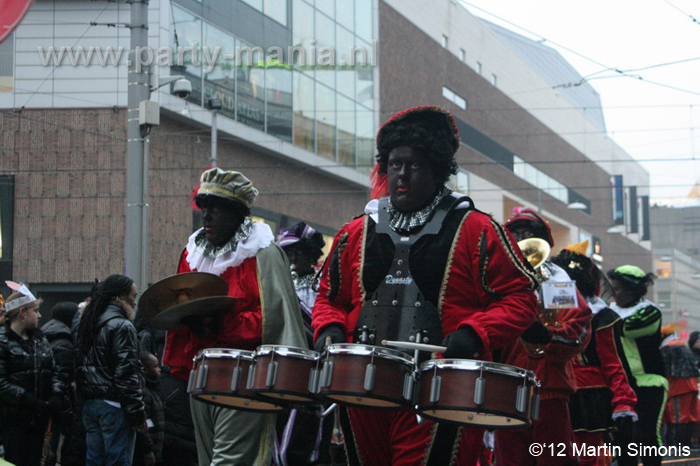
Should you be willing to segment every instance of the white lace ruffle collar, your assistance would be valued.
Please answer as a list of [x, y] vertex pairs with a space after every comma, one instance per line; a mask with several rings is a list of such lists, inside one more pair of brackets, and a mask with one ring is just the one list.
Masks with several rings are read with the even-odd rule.
[[609, 307], [605, 301], [597, 296], [592, 297], [594, 298], [585, 299], [588, 305], [594, 315], [607, 307]]
[[[374, 222], [378, 224], [378, 207], [379, 199], [371, 199], [367, 204], [365, 208], [365, 214], [369, 215]], [[464, 209], [469, 208], [470, 204], [468, 201], [462, 201], [455, 209]], [[454, 192], [449, 195], [456, 199], [465, 195]]]
[[245, 260], [256, 255], [259, 250], [267, 248], [274, 240], [274, 236], [269, 226], [265, 224], [254, 222], [250, 236], [245, 240], [238, 243], [235, 249], [215, 258], [206, 257], [197, 251], [197, 246], [195, 240], [197, 236], [203, 229], [198, 230], [190, 236], [186, 247], [187, 253], [186, 260], [189, 266], [190, 270], [215, 274], [220, 276], [226, 269], [240, 265]]
[[619, 315], [622, 319], [626, 319], [632, 315], [636, 312], [647, 307], [655, 305], [653, 303], [645, 299], [643, 299], [634, 306], [627, 308], [622, 308], [617, 305], [616, 302], [612, 302], [609, 307]]

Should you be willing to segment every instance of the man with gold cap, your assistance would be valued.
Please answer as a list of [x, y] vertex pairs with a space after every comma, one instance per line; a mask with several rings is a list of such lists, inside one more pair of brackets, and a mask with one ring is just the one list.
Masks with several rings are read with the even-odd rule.
[[[203, 227], [191, 235], [180, 258], [178, 273], [195, 271], [212, 273], [225, 279], [229, 286], [228, 295], [238, 299], [235, 310], [223, 315], [215, 328], [203, 328], [200, 321], [196, 332], [186, 329], [168, 332], [164, 361], [174, 376], [187, 380], [191, 369], [193, 356], [205, 348], [232, 348], [252, 351], [262, 344], [271, 344], [306, 347], [303, 325], [285, 253], [275, 243], [273, 233], [266, 224], [255, 222], [250, 218], [250, 208], [258, 193], [249, 179], [239, 172], [212, 168], [203, 173], [193, 201], [202, 214]], [[273, 414], [251, 413], [208, 404], [192, 399], [191, 405], [200, 466], [245, 464], [268, 465], [272, 459], [275, 419]]]
[[[404, 110], [390, 118], [377, 134], [378, 157], [373, 180], [373, 199], [365, 208], [365, 214], [352, 221], [338, 232], [323, 271], [319, 292], [312, 314], [316, 349], [321, 351], [327, 343], [365, 342], [376, 345], [384, 339], [409, 341], [421, 332], [421, 342], [446, 345], [445, 358], [491, 359], [492, 352], [517, 338], [533, 321], [537, 304], [533, 291], [537, 285], [535, 273], [524, 261], [511, 236], [490, 216], [475, 209], [472, 199], [452, 193], [445, 183], [457, 168], [455, 154], [459, 147], [459, 134], [452, 114], [433, 105]], [[362, 408], [348, 408], [349, 421], [343, 427], [350, 464], [383, 465], [475, 465], [481, 449], [483, 430], [426, 421], [420, 424], [411, 410], [375, 411]]]

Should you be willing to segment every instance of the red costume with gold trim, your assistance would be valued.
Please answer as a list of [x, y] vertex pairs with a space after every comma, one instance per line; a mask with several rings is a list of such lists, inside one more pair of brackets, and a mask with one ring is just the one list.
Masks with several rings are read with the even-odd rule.
[[[411, 251], [410, 272], [426, 298], [436, 306], [440, 313], [443, 337], [464, 325], [473, 328], [483, 343], [482, 359], [491, 360], [491, 352], [512, 342], [534, 321], [536, 298], [533, 291], [537, 284], [533, 271], [523, 264], [523, 258], [511, 235], [487, 215], [468, 207], [449, 212], [439, 235], [422, 238]], [[369, 203], [365, 215], [352, 221], [338, 232], [324, 268], [319, 293], [313, 311], [313, 323], [316, 339], [324, 327], [335, 324], [343, 327], [350, 342], [362, 306], [387, 273], [393, 257], [393, 244], [387, 236], [376, 233], [376, 200]], [[351, 407], [352, 436], [346, 431], [346, 442], [357, 446], [360, 462], [369, 465], [414, 465], [427, 463], [435, 437], [438, 424], [427, 421], [418, 425], [414, 411], [373, 411]], [[481, 449], [482, 429], [460, 428], [454, 442], [448, 444], [447, 455], [456, 464], [475, 464]]]

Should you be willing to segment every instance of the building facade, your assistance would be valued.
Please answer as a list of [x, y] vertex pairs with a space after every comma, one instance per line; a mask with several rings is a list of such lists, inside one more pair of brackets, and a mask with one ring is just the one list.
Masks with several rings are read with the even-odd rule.
[[[185, 76], [193, 90], [184, 100], [172, 94], [171, 85], [153, 91], [150, 99], [159, 103], [161, 122], [149, 135], [148, 207], [150, 222], [148, 282], [154, 282], [172, 274], [187, 237], [197, 225], [197, 217], [190, 208], [190, 196], [198, 176], [210, 164], [212, 116], [211, 99], [218, 99], [218, 166], [245, 172], [261, 192], [253, 214], [276, 229], [303, 219], [330, 237], [339, 227], [361, 212], [367, 200], [376, 129], [392, 113], [415, 105], [434, 104], [454, 112], [463, 141], [458, 154], [460, 172], [452, 181], [454, 188], [473, 197], [477, 207], [503, 222], [518, 204], [538, 209], [551, 222], [558, 248], [586, 239], [603, 269], [630, 262], [649, 270], [652, 262], [648, 218], [648, 174], [606, 136], [602, 114], [584, 109], [601, 106], [595, 91], [586, 86], [581, 93], [559, 91], [552, 82], [578, 76], [555, 51], [483, 22], [453, 0], [326, 0], [151, 0], [149, 4], [149, 46], [154, 58], [153, 83], [166, 76]], [[88, 67], [66, 54], [58, 67], [46, 50], [128, 49], [128, 4], [83, 0], [55, 1], [38, 0], [12, 38], [0, 46], [0, 126], [3, 136], [0, 163], [0, 231], [2, 235], [0, 266], [3, 275], [34, 284], [47, 296], [68, 297], [86, 292], [94, 279], [127, 270], [124, 257], [126, 156], [127, 52], [114, 63], [94, 54]], [[550, 60], [546, 67], [537, 66], [544, 56]], [[622, 233], [607, 233], [615, 225]]]

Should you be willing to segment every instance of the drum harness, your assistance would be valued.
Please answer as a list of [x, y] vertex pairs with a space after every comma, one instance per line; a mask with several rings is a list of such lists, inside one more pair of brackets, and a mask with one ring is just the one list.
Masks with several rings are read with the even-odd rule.
[[440, 202], [434, 212], [432, 217], [417, 233], [403, 236], [391, 229], [388, 216], [388, 198], [380, 199], [378, 209], [378, 220], [375, 233], [388, 235], [394, 244], [394, 255], [389, 271], [369, 299], [363, 304], [355, 328], [354, 341], [361, 344], [376, 345], [383, 340], [395, 340], [422, 343], [438, 344], [442, 337], [442, 326], [439, 312], [434, 304], [426, 300], [410, 272], [409, 259], [411, 249], [422, 237], [439, 234], [447, 214], [462, 202], [470, 199], [466, 197], [457, 198], [447, 197]]

